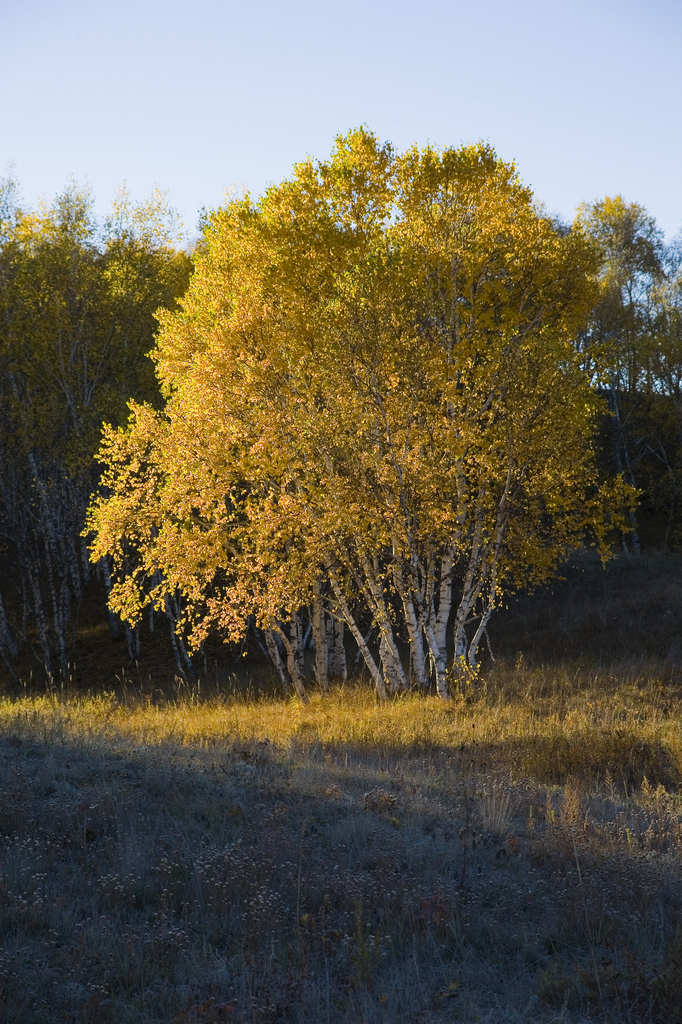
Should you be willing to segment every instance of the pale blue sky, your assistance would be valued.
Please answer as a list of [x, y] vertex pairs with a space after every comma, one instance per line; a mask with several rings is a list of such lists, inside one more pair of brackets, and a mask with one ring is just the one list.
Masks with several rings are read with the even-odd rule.
[[467, 0], [289, 2], [214, 0], [117, 0], [0, 0], [0, 174], [12, 160], [26, 201], [32, 205], [41, 194], [50, 200], [71, 176], [91, 186], [103, 210], [124, 178], [135, 198], [145, 198], [155, 182], [166, 189], [192, 233], [200, 206], [218, 206], [226, 186], [243, 182], [254, 193], [289, 174], [293, 163], [309, 155], [325, 157], [338, 133], [363, 123], [401, 149], [415, 142], [443, 146], [487, 139], [504, 159], [516, 159], [521, 175], [550, 210], [570, 218], [578, 202], [618, 193], [647, 206], [670, 237], [682, 226], [682, 0]]

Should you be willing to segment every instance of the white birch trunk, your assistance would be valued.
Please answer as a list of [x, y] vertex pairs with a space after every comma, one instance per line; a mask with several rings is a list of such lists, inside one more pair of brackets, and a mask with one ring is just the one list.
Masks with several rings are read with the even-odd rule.
[[311, 621], [313, 637], [315, 648], [315, 669], [317, 682], [324, 691], [329, 691], [329, 682], [328, 661], [329, 657], [324, 607], [321, 594], [321, 586], [318, 581], [315, 587], [313, 597]]
[[389, 673], [389, 677], [393, 679], [394, 691], [408, 689], [409, 684], [404, 671], [394, 637], [392, 625], [384, 599], [381, 586], [376, 577], [375, 566], [371, 565], [366, 558], [363, 566], [368, 589], [373, 599], [375, 618], [388, 654], [385, 663]]
[[456, 614], [454, 636], [454, 653], [456, 670], [461, 668], [467, 658], [469, 643], [466, 631], [466, 626], [472, 616], [475, 605], [481, 593], [481, 584], [475, 584], [472, 579], [464, 590]]
[[435, 641], [445, 658], [447, 646], [447, 628], [452, 608], [452, 593], [453, 589], [452, 572], [455, 552], [453, 546], [449, 546], [441, 560], [440, 571], [440, 577], [438, 593], [438, 609], [432, 621]]
[[47, 586], [49, 591], [52, 608], [53, 633], [56, 646], [61, 678], [65, 678], [67, 674], [65, 625], [62, 620], [62, 609], [63, 605], [62, 594], [58, 594], [53, 567], [52, 553], [53, 549], [51, 543], [45, 540], [45, 572], [42, 577], [47, 580]]
[[333, 639], [333, 643], [330, 672], [333, 678], [340, 679], [344, 681], [347, 679], [347, 665], [344, 639], [345, 631], [345, 624], [343, 619], [337, 618], [333, 618], [332, 623]]
[[422, 689], [426, 689], [426, 671], [422, 624], [415, 608], [413, 597], [409, 590], [405, 585], [401, 567], [396, 560], [393, 568], [393, 572], [400, 598], [401, 598], [410, 647], [410, 658], [412, 675], [415, 685]]
[[299, 616], [295, 613], [290, 622], [290, 626], [292, 630], [292, 638], [288, 637], [285, 629], [278, 625], [274, 627], [281, 638], [285, 648], [288, 672], [298, 696], [303, 703], [309, 703], [300, 669], [300, 649], [302, 637], [302, 630]]
[[0, 653], [11, 677], [14, 682], [18, 682], [18, 677], [12, 664], [12, 659], [17, 657], [18, 649], [14, 640], [11, 629], [6, 617], [1, 592], [0, 594]]
[[462, 590], [462, 595], [455, 615], [454, 644], [455, 670], [460, 669], [467, 652], [468, 642], [465, 628], [470, 619], [481, 589], [481, 582], [477, 578], [483, 556], [481, 548], [482, 523], [480, 514], [477, 519]]
[[286, 669], [281, 656], [274, 631], [267, 627], [264, 631], [266, 645], [269, 656], [272, 663], [277, 672], [286, 694], [289, 690], [289, 680]]
[[413, 604], [410, 601], [410, 613], [406, 620], [410, 642], [410, 654], [411, 672], [414, 684], [421, 690], [425, 690], [428, 684], [426, 666], [426, 657], [422, 630], [417, 622]]
[[166, 594], [164, 602], [166, 614], [169, 623], [170, 629], [171, 642], [176, 662], [176, 666], [180, 675], [186, 678], [186, 674], [182, 664], [181, 659], [177, 636], [175, 628], [175, 621], [172, 612], [169, 598]]
[[485, 631], [493, 609], [493, 604], [489, 601], [483, 614], [481, 615], [478, 627], [469, 645], [467, 660], [471, 669], [475, 670], [477, 666], [477, 650], [481, 639]]
[[408, 684], [400, 663], [394, 655], [388, 642], [386, 636], [382, 633], [380, 639], [380, 653], [384, 676], [389, 688], [390, 692], [394, 694], [400, 692], [406, 688]]
[[11, 631], [9, 624], [7, 620], [1, 593], [0, 594], [0, 645], [10, 658], [17, 658], [18, 650]]
[[49, 629], [41, 595], [38, 579], [35, 571], [29, 569], [33, 600], [33, 607], [37, 630], [43, 653], [44, 667], [51, 684], [54, 684], [54, 671], [53, 671], [49, 637]]
[[382, 663], [384, 667], [384, 676], [388, 682], [390, 691], [396, 693], [403, 691], [410, 687], [401, 662], [391, 627], [390, 632], [382, 630], [380, 636], [380, 651]]
[[[505, 485], [498, 502], [495, 521], [494, 544], [490, 538], [482, 544], [481, 514], [478, 519], [462, 596], [456, 618], [455, 636], [456, 654], [460, 666], [465, 658], [470, 669], [476, 667], [477, 648], [493, 609], [496, 594], [498, 566], [508, 513], [507, 509], [508, 499], [511, 491], [513, 463], [510, 454]], [[464, 628], [467, 622], [471, 620], [475, 606], [488, 586], [488, 595], [475, 633], [467, 647]]]
[[81, 538], [81, 555], [83, 579], [85, 585], [89, 585], [91, 578], [91, 572], [89, 554], [85, 538]]
[[[111, 577], [107, 557], [105, 556], [98, 562], [98, 569], [101, 570], [107, 594], [107, 615], [110, 634], [113, 639], [119, 639], [120, 635], [120, 625], [118, 617], [109, 607], [109, 602], [112, 586]], [[164, 603], [168, 604], [168, 598], [166, 598]]]
[[475, 670], [477, 663], [477, 649], [495, 605], [497, 586], [499, 559], [504, 533], [504, 527], [506, 516], [506, 500], [509, 490], [509, 475], [507, 486], [498, 507], [497, 525], [495, 543], [490, 571], [491, 582], [485, 608], [481, 615], [479, 624], [469, 646], [468, 661], [471, 668]]
[[170, 624], [171, 638], [177, 666], [181, 675], [186, 678], [195, 678], [196, 674], [182, 637], [177, 628], [177, 622], [180, 611], [175, 602], [169, 595], [165, 595], [165, 611]]
[[427, 618], [425, 625], [425, 631], [436, 679], [436, 688], [439, 697], [443, 699], [449, 699], [450, 695], [449, 692], [447, 676], [447, 666], [444, 654], [438, 644], [430, 618]]
[[150, 580], [150, 592], [149, 613], [149, 627], [150, 633], [153, 633], [155, 628], [155, 615], [156, 609], [155, 605], [154, 592], [162, 583], [162, 575], [160, 570], [156, 569]]
[[381, 672], [375, 661], [355, 620], [339, 584], [337, 577], [331, 569], [327, 566], [330, 581], [339, 609], [355, 640], [373, 679], [380, 699], [386, 700], [388, 695]]
[[293, 655], [295, 661], [297, 677], [302, 680], [304, 673], [304, 638], [302, 618], [300, 612], [295, 612], [290, 619], [291, 639]]
[[129, 658], [131, 662], [139, 657], [140, 649], [139, 629], [137, 625], [131, 627], [130, 624], [126, 623], [126, 636]]

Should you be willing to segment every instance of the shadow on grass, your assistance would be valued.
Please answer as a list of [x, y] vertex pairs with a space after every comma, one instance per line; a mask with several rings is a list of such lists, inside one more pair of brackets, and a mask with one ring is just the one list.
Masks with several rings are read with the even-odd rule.
[[[459, 1019], [507, 1022], [606, 1020], [666, 1024], [680, 1012], [676, 991], [682, 833], [676, 760], [662, 742], [639, 737], [631, 723], [564, 736], [528, 735], [491, 744], [474, 738], [489, 707], [481, 703], [457, 708], [469, 735], [459, 744], [321, 743], [308, 722], [286, 745], [227, 737], [209, 747], [171, 738], [155, 745], [93, 731], [77, 740], [42, 732], [38, 717], [6, 730], [0, 743], [2, 883], [0, 887], [0, 1019], [9, 1023], [129, 1021], [198, 1024], [218, 1022], [445, 1022]], [[521, 691], [533, 681], [520, 676]]]

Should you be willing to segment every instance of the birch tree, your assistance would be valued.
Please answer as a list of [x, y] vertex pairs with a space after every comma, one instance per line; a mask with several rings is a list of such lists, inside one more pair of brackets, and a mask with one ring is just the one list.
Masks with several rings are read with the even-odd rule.
[[33, 647], [49, 678], [66, 677], [78, 602], [91, 572], [82, 533], [85, 511], [97, 479], [93, 460], [103, 419], [124, 420], [130, 395], [153, 400], [157, 392], [153, 365], [147, 354], [153, 342], [155, 308], [170, 304], [186, 284], [190, 262], [170, 238], [171, 220], [164, 198], [158, 194], [149, 203], [134, 205], [122, 191], [105, 226], [95, 223], [90, 195], [73, 184], [50, 206], [31, 213], [10, 200], [17, 189], [8, 181], [3, 189], [0, 267], [0, 531], [4, 546], [5, 573], [0, 648], [10, 663], [20, 646]]
[[[579, 226], [564, 234], [539, 212], [514, 170], [483, 145], [453, 150], [413, 150], [400, 158], [365, 130], [340, 138], [329, 162], [299, 164], [293, 176], [254, 204], [247, 197], [214, 214], [181, 312], [163, 314], [155, 362], [166, 404], [162, 413], [133, 404], [128, 428], [107, 431], [102, 452], [107, 492], [91, 507], [92, 558], [112, 557], [116, 572], [112, 607], [130, 621], [171, 592], [182, 592], [194, 644], [216, 625], [236, 639], [249, 615], [281, 640], [290, 677], [302, 698], [305, 693], [298, 654], [301, 610], [309, 606], [317, 646], [323, 644], [325, 614], [349, 628], [381, 697], [414, 684], [448, 695], [448, 625], [454, 617], [455, 662], [472, 665], [489, 616], [506, 589], [545, 578], [590, 529], [602, 537], [611, 496], [596, 481], [592, 433], [600, 402], [572, 344], [589, 311], [597, 265], [594, 247]], [[377, 642], [367, 641], [367, 621], [375, 627]], [[316, 677], [326, 686], [322, 655]]]
[[[579, 208], [579, 222], [596, 242], [600, 253], [599, 289], [585, 339], [588, 349], [600, 351], [602, 365], [608, 368], [603, 384], [608, 399], [614, 466], [632, 488], [638, 485], [638, 466], [647, 456], [654, 424], [650, 415], [645, 414], [646, 393], [651, 391], [652, 380], [647, 358], [648, 343], [656, 316], [655, 299], [665, 278], [663, 233], [647, 210], [639, 204], [626, 202], [619, 194]], [[640, 541], [634, 505], [628, 507], [629, 529], [621, 538], [624, 551], [640, 552]]]

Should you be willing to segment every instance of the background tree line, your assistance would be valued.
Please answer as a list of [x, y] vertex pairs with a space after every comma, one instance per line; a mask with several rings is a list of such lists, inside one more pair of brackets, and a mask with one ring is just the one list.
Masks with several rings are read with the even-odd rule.
[[[445, 695], [448, 664], [473, 669], [489, 618], [506, 593], [547, 578], [573, 545], [615, 536], [626, 551], [679, 544], [681, 432], [680, 248], [668, 246], [647, 211], [618, 197], [583, 207], [571, 227], [547, 219], [507, 165], [485, 147], [397, 154], [364, 131], [340, 140], [329, 161], [299, 165], [293, 177], [253, 205], [247, 196], [208, 218], [189, 292], [190, 260], [172, 238], [172, 217], [160, 197], [137, 208], [123, 195], [104, 226], [95, 226], [88, 196], [71, 186], [48, 211], [22, 213], [5, 183], [2, 212], [2, 330], [1, 519], [4, 545], [0, 649], [10, 667], [21, 645], [31, 645], [50, 678], [66, 674], [79, 600], [90, 573], [82, 535], [86, 508], [101, 482], [94, 456], [106, 421], [104, 488], [92, 514], [96, 571], [112, 593], [111, 627], [122, 621], [131, 658], [137, 654], [142, 610], [169, 618], [178, 668], [192, 673], [192, 651], [217, 629], [239, 642], [247, 626], [286, 684], [304, 694], [304, 648], [314, 646], [317, 681], [346, 673], [347, 633], [381, 693], [431, 682]], [[150, 359], [159, 307], [165, 308], [154, 359]], [[618, 479], [641, 492], [636, 507]]]
[[664, 549], [679, 549], [681, 541], [680, 494], [682, 463], [682, 411], [680, 386], [682, 379], [682, 238], [679, 234], [668, 246], [653, 217], [639, 204], [627, 203], [619, 196], [581, 207], [578, 216], [599, 248], [601, 263], [598, 300], [592, 312], [588, 329], [578, 342], [589, 361], [591, 353], [599, 353], [607, 372], [601, 386], [607, 397], [610, 415], [603, 420], [602, 461], [640, 490], [640, 504], [629, 512], [631, 530], [620, 538], [623, 550], [638, 553], [642, 543]]
[[[176, 219], [161, 193], [138, 205], [122, 190], [104, 224], [97, 224], [90, 194], [72, 183], [52, 204], [31, 212], [19, 204], [17, 184], [10, 178], [0, 185], [0, 653], [11, 674], [19, 650], [30, 648], [50, 680], [66, 678], [76, 636], [80, 601], [92, 571], [82, 533], [86, 509], [100, 477], [95, 460], [103, 421], [125, 423], [131, 398], [159, 405], [160, 398], [150, 357], [159, 306], [171, 307], [187, 286], [191, 261], [177, 245]], [[110, 580], [108, 563], [102, 559], [94, 569], [106, 586]], [[134, 637], [127, 628], [131, 656], [135, 653]], [[111, 627], [117, 633], [120, 623], [112, 616]]]

